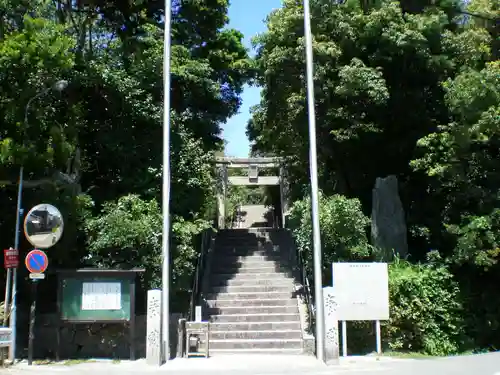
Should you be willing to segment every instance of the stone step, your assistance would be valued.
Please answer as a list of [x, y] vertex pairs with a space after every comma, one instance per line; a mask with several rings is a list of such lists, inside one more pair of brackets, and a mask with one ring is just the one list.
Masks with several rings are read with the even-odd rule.
[[280, 291], [262, 292], [243, 291], [234, 293], [229, 292], [213, 293], [203, 293], [205, 299], [208, 300], [224, 301], [231, 300], [268, 300], [281, 299], [293, 299], [294, 294], [293, 291], [289, 291], [283, 292]]
[[219, 314], [211, 316], [211, 322], [226, 322], [228, 323], [233, 322], [268, 322], [291, 321], [295, 321], [300, 322], [299, 313], [269, 313], [267, 314]]
[[293, 279], [283, 277], [277, 277], [270, 279], [261, 279], [256, 278], [252, 279], [246, 278], [233, 278], [229, 279], [219, 278], [210, 278], [210, 287], [229, 286], [286, 286], [290, 287], [294, 285]]
[[243, 272], [243, 273], [238, 272], [232, 273], [220, 273], [212, 272], [210, 279], [215, 281], [216, 280], [240, 280], [251, 281], [260, 279], [271, 280], [290, 279], [287, 273], [283, 272], [278, 272], [273, 269], [268, 272], [254, 273], [247, 273]]
[[261, 349], [260, 348], [254, 349], [214, 349], [210, 348], [210, 356], [214, 356], [237, 355], [265, 355], [269, 354], [288, 355], [299, 355], [303, 354], [303, 349], [277, 349], [273, 348]]
[[302, 349], [302, 339], [221, 339], [223, 340], [210, 339], [210, 348], [215, 350], [218, 349]]
[[284, 266], [289, 267], [292, 265], [291, 259], [286, 258], [282, 258], [274, 256], [222, 256], [220, 257], [214, 257], [211, 264], [216, 265], [221, 269], [232, 268], [230, 269], [238, 268], [242, 266], [246, 266], [257, 267], [273, 265], [282, 267]]
[[260, 273], [271, 273], [275, 272], [277, 268], [280, 267], [273, 263], [267, 263], [267, 262], [263, 265], [255, 267], [251, 264], [249, 265], [247, 264], [241, 265], [241, 267], [230, 265], [226, 267], [221, 266], [218, 264], [213, 264], [211, 268], [211, 273], [214, 274], [237, 274], [235, 273], [242, 274], [252, 274], [254, 275]]
[[247, 245], [260, 245], [277, 242], [272, 240], [268, 237], [264, 236], [255, 236], [249, 235], [251, 236], [227, 236], [217, 237], [215, 240], [215, 244], [218, 245], [236, 244]]
[[210, 327], [211, 331], [259, 331], [284, 330], [301, 330], [300, 320], [288, 321], [283, 321], [271, 321], [249, 322], [245, 321], [235, 322], [211, 322]]
[[276, 251], [268, 249], [246, 248], [235, 247], [227, 248], [217, 248], [213, 251], [216, 257], [237, 256], [246, 256], [259, 255], [268, 257], [269, 256], [277, 256], [284, 257], [286, 256], [291, 252], [283, 250], [282, 251], [278, 250]]
[[210, 340], [222, 340], [245, 339], [274, 339], [278, 340], [291, 339], [302, 339], [302, 334], [301, 330], [273, 330], [261, 331], [259, 330], [255, 331], [251, 330], [241, 331], [218, 331], [210, 330]]
[[298, 306], [239, 306], [235, 306], [219, 307], [208, 308], [206, 312], [210, 315], [243, 315], [247, 314], [251, 315], [264, 314], [294, 314], [292, 313], [298, 314]]
[[206, 290], [207, 294], [218, 293], [239, 293], [243, 292], [252, 293], [275, 292], [289, 293], [293, 293], [293, 288], [292, 284], [288, 285], [253, 285], [235, 286], [231, 285], [223, 286], [208, 286]]
[[242, 306], [240, 307], [249, 306], [293, 306], [297, 307], [297, 300], [293, 298], [289, 297], [284, 299], [236, 299], [209, 300], [205, 301], [209, 308], [224, 308], [234, 306]]

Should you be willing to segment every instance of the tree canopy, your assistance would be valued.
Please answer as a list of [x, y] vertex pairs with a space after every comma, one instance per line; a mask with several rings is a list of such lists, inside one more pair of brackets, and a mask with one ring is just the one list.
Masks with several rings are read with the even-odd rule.
[[[6, 0], [0, 3], [0, 110], [2, 121], [0, 132], [0, 205], [5, 213], [0, 220], [1, 238], [14, 238], [17, 174], [21, 164], [25, 169], [24, 208], [28, 208], [41, 201], [49, 201], [62, 209], [66, 224], [64, 240], [50, 251], [51, 267], [77, 267], [85, 264], [128, 268], [132, 263], [149, 269], [144, 286], [157, 285], [161, 236], [160, 206], [162, 165], [163, 43], [163, 2], [123, 1]], [[178, 0], [173, 7], [171, 66], [172, 70], [171, 203], [174, 288], [187, 290], [190, 286], [193, 263], [199, 250], [196, 236], [208, 226], [213, 215], [214, 190], [213, 153], [222, 149], [221, 125], [239, 110], [243, 85], [253, 76], [252, 64], [239, 31], [227, 28], [228, 0], [199, 1]], [[62, 78], [70, 83], [65, 92], [57, 93], [46, 89]], [[32, 101], [25, 121], [25, 108], [29, 101], [44, 90], [45, 94]], [[23, 243], [24, 252], [29, 244]]]
[[[315, 106], [317, 126], [319, 188], [329, 197], [321, 208], [331, 212], [322, 216], [322, 223], [337, 222], [342, 199], [337, 194], [360, 201], [365, 215], [371, 211], [372, 189], [377, 177], [397, 176], [409, 231], [410, 261], [427, 261], [428, 255], [437, 250], [442, 263], [451, 268], [461, 282], [468, 310], [469, 334], [480, 342], [479, 346], [497, 345], [482, 320], [496, 327], [500, 324], [493, 312], [499, 308], [500, 300], [493, 296], [492, 284], [499, 284], [499, 224], [498, 171], [500, 123], [500, 75], [498, 55], [498, 2], [476, 0], [466, 4], [450, 1], [425, 2], [395, 1], [360, 2], [349, 0], [343, 3], [317, 0], [311, 2], [314, 63]], [[294, 199], [303, 199], [309, 183], [309, 149], [305, 69], [305, 48], [302, 1], [285, 0], [282, 6], [267, 17], [267, 31], [253, 39], [257, 50], [258, 81], [263, 88], [260, 103], [255, 107], [247, 128], [255, 152], [274, 154], [287, 159]], [[342, 232], [332, 237], [330, 233], [336, 226], [332, 223], [322, 225], [327, 260], [338, 259], [344, 256], [337, 243], [342, 243]], [[306, 215], [308, 199], [294, 205], [291, 216], [304, 222], [295, 232], [302, 242], [309, 243], [310, 237]], [[488, 300], [487, 306], [479, 313], [474, 306]], [[356, 243], [367, 241], [363, 232]], [[356, 245], [348, 250], [356, 252]]]

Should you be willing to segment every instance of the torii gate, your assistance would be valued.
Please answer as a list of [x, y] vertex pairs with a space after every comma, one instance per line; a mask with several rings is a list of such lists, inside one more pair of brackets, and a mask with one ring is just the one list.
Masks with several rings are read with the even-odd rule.
[[[233, 185], [256, 186], [271, 186], [280, 185], [280, 196], [282, 225], [285, 226], [285, 215], [288, 210], [288, 194], [289, 190], [286, 178], [285, 171], [281, 158], [271, 157], [238, 158], [234, 157], [216, 157], [216, 164], [218, 179], [217, 197], [218, 205], [218, 224], [221, 229], [225, 227], [225, 204], [227, 193], [227, 188], [229, 184]], [[228, 176], [228, 168], [248, 168], [248, 176]], [[259, 176], [259, 169], [263, 168], [279, 168], [279, 176]]]

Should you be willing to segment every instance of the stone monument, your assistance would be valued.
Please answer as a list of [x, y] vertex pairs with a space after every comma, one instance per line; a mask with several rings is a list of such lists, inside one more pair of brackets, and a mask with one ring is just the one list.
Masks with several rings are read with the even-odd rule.
[[405, 215], [402, 203], [399, 196], [397, 176], [391, 175], [384, 178], [377, 178], [375, 184], [372, 194], [372, 206], [371, 237], [372, 245], [382, 251], [379, 261], [391, 261], [395, 254], [404, 259], [408, 253], [407, 234], [407, 229], [405, 221]]

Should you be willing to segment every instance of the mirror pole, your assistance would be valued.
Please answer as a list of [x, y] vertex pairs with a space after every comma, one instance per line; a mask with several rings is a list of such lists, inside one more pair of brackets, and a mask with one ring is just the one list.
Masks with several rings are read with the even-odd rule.
[[33, 362], [34, 342], [35, 333], [34, 329], [35, 327], [36, 313], [36, 309], [38, 280], [34, 279], [33, 278], [31, 287], [32, 293], [32, 299], [30, 311], [29, 322], [29, 330], [28, 353], [28, 365], [31, 366]]
[[[12, 363], [15, 361], [16, 351], [17, 321], [17, 302], [16, 304], [17, 296], [17, 267], [13, 268], [12, 285], [12, 297], [11, 308], [10, 327], [12, 330], [12, 342], [9, 348], [9, 359]], [[16, 218], [16, 222], [14, 244], [14, 248], [19, 251], [21, 218], [22, 203], [23, 181], [24, 168], [21, 165], [19, 172], [18, 194], [17, 199]]]

